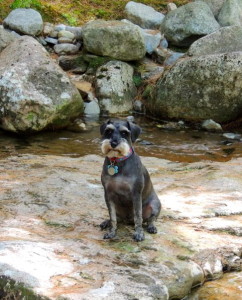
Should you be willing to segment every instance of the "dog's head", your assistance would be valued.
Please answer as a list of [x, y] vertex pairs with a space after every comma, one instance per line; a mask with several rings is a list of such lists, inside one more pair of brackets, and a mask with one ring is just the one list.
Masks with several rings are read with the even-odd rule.
[[120, 157], [127, 156], [129, 152], [132, 145], [138, 137], [141, 132], [141, 128], [135, 124], [131, 122], [127, 121], [114, 121], [108, 120], [107, 122], [101, 125], [100, 130], [102, 137], [102, 144], [101, 149], [104, 155], [110, 158], [113, 157]]

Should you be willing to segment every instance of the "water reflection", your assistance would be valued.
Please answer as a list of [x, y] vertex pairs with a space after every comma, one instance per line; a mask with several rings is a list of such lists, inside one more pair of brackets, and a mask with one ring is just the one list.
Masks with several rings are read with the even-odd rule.
[[[142, 128], [143, 132], [135, 146], [136, 150], [140, 155], [147, 156], [151, 156], [168, 159], [174, 161], [182, 161], [191, 162], [203, 160], [224, 161], [230, 160], [233, 157], [240, 157], [242, 154], [242, 143], [238, 141], [227, 140], [219, 133], [211, 133], [189, 129], [174, 131], [161, 129], [157, 127], [158, 123], [147, 118], [141, 117], [135, 119]], [[30, 136], [17, 136], [11, 135], [5, 132], [0, 132], [0, 157], [5, 157], [11, 155], [25, 154], [52, 155], [63, 155], [73, 157], [83, 156], [89, 154], [101, 154], [100, 145], [99, 124], [104, 121], [100, 120], [85, 119], [87, 129], [85, 132], [79, 133], [66, 130], [51, 132], [46, 132], [37, 134]]]

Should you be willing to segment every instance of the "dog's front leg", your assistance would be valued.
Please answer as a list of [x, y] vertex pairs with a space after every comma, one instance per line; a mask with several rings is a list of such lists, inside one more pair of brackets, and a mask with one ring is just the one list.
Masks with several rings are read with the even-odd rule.
[[135, 232], [133, 236], [134, 240], [138, 242], [144, 240], [145, 238], [145, 237], [142, 225], [143, 221], [142, 216], [142, 204], [141, 197], [142, 196], [138, 195], [137, 196], [133, 198], [134, 219], [135, 228]]
[[112, 201], [107, 200], [106, 202], [108, 207], [110, 219], [110, 227], [108, 232], [104, 234], [104, 239], [110, 239], [115, 237], [117, 228], [117, 221], [115, 205]]

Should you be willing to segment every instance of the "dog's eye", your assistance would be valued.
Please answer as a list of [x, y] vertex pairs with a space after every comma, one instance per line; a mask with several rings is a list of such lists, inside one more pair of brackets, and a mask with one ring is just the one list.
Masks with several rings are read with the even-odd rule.
[[105, 132], [105, 133], [106, 136], [110, 136], [112, 134], [113, 130], [111, 129], [107, 129]]
[[128, 133], [127, 131], [121, 131], [120, 133], [122, 137], [127, 137]]

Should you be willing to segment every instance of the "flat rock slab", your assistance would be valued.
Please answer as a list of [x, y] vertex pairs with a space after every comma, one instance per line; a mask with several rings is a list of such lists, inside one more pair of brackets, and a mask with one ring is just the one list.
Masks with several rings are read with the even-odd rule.
[[155, 187], [163, 206], [163, 211], [157, 222], [158, 235], [146, 234], [146, 240], [138, 244], [132, 240], [133, 226], [120, 225], [117, 237], [113, 241], [102, 240], [103, 234], [98, 225], [108, 216], [100, 180], [103, 158], [93, 155], [77, 158], [72, 158], [61, 156], [45, 156], [23, 155], [0, 160], [0, 277], [0, 283], [5, 279], [21, 282], [35, 293], [51, 299], [99, 299], [156, 299], [181, 298], [190, 292], [191, 288], [204, 281], [204, 271], [207, 279], [222, 275], [224, 264], [230, 269], [241, 270], [242, 220], [242, 177], [241, 172], [242, 158], [224, 163], [209, 162], [189, 163], [177, 163], [155, 158], [141, 158], [150, 172]]

